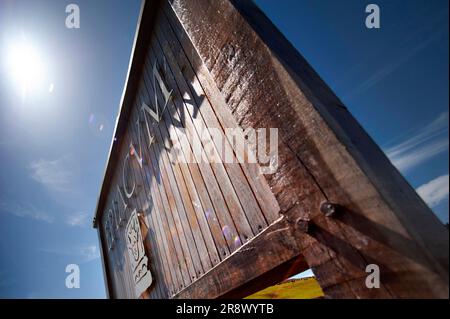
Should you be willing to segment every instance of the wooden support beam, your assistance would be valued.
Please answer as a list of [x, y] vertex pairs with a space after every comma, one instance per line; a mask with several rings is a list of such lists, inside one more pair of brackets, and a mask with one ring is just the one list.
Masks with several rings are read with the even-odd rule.
[[278, 284], [304, 271], [308, 268], [308, 266], [303, 256], [297, 256], [290, 260], [285, 262], [254, 279], [225, 294], [220, 297], [222, 299], [241, 299], [247, 297], [264, 289]]
[[[311, 267], [327, 297], [342, 298], [448, 298], [448, 230], [444, 227], [339, 100], [305, 60], [250, 0], [150, 0], [143, 3], [126, 85], [94, 223], [98, 228], [110, 296], [114, 298], [135, 298], [135, 284], [123, 231], [120, 227], [113, 233], [105, 233], [110, 206], [121, 200], [117, 190], [126, 177], [140, 185], [133, 196], [127, 198], [127, 205], [139, 211], [144, 243], [154, 282], [140, 298], [236, 298], [245, 296]], [[181, 140], [181, 152], [185, 157], [191, 152], [192, 140], [186, 140], [182, 129], [196, 137], [201, 128], [278, 128], [278, 169], [272, 174], [260, 175], [258, 165], [219, 163], [174, 163], [170, 161], [171, 141]], [[146, 165], [128, 162], [130, 173], [122, 173], [130, 152], [130, 142], [137, 143], [144, 127], [139, 115], [143, 103], [150, 103], [155, 94], [162, 100], [161, 92], [152, 85], [153, 65], [162, 68], [165, 83], [174, 91], [162, 118], [146, 128], [155, 139], [143, 139], [142, 158]], [[367, 265], [379, 265], [381, 286], [374, 290], [366, 286]], [[115, 248], [110, 251], [105, 241], [109, 234], [116, 236]]]
[[[275, 195], [285, 219], [279, 225], [296, 220], [308, 226], [305, 232], [284, 232], [280, 226], [279, 232], [266, 231], [273, 234], [278, 243], [255, 238], [250, 248], [261, 253], [263, 248], [280, 255], [287, 260], [301, 253], [313, 269], [326, 296], [348, 298], [448, 298], [448, 232], [374, 142], [351, 115], [342, 103], [303, 58], [251, 1], [243, 0], [170, 0], [170, 5], [188, 36], [184, 45], [192, 44], [191, 52], [198, 54], [197, 70], [205, 68], [212, 78], [215, 85], [210, 90], [221, 96], [222, 102], [215, 107], [226, 107], [243, 128], [278, 128], [280, 137], [279, 170], [266, 178]], [[195, 283], [180, 293], [178, 297], [213, 296], [219, 297], [232, 289], [232, 281], [245, 279], [248, 272], [239, 258], [231, 259], [222, 268], [216, 267], [203, 277], [202, 285]], [[370, 264], [377, 264], [381, 270], [381, 287], [377, 289], [366, 288], [366, 266]], [[270, 267], [256, 255], [249, 254], [244, 255], [257, 267], [268, 271]], [[325, 202], [337, 205], [335, 217], [328, 217], [320, 210]]]
[[[174, 298], [187, 299], [210, 298], [241, 298], [249, 295], [261, 289], [274, 284], [290, 276], [294, 275], [292, 266], [295, 266], [295, 271], [298, 273], [308, 269], [308, 266], [300, 254], [293, 230], [297, 228], [291, 221], [284, 217], [273, 224], [256, 237], [241, 247], [221, 263], [212, 269], [197, 281], [192, 284], [177, 294]], [[275, 277], [273, 276], [275, 267], [286, 272], [284, 273], [278, 273]], [[258, 279], [262, 281], [256, 284], [255, 283]]]

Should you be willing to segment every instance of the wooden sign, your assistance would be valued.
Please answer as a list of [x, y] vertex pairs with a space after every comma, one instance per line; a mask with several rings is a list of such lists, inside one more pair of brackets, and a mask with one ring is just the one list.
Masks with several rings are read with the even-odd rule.
[[[99, 234], [107, 288], [110, 298], [236, 298], [245, 297], [311, 267], [327, 297], [364, 298], [448, 297], [448, 232], [326, 85], [301, 56], [251, 1], [205, 0], [143, 1], [126, 84], [94, 221]], [[368, 285], [369, 269], [378, 269], [380, 285]]]

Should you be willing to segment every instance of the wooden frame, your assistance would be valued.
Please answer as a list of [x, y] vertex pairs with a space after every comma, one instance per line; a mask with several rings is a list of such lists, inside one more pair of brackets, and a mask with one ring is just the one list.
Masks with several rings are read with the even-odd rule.
[[[121, 139], [129, 134], [136, 137], [136, 131], [128, 133], [138, 102], [146, 99], [139, 91], [147, 59], [168, 58], [174, 85], [183, 86], [184, 78], [188, 89], [191, 80], [204, 95], [206, 107], [201, 100], [196, 101], [207, 126], [216, 121], [223, 127], [279, 128], [279, 167], [276, 173], [252, 184], [251, 168], [240, 166], [251, 188], [262, 189], [262, 198], [255, 197], [259, 207], [272, 207], [264, 218], [268, 225], [248, 236], [248, 241], [225, 257], [207, 267], [199, 249], [201, 274], [192, 279], [178, 278], [188, 284], [172, 290], [169, 279], [167, 285], [154, 287], [140, 297], [200, 298], [243, 297], [290, 274], [291, 265], [298, 271], [312, 268], [327, 297], [342, 298], [448, 298], [448, 230], [444, 227], [338, 99], [305, 60], [252, 2], [245, 0], [172, 0], [168, 1], [144, 1], [114, 139]], [[93, 225], [98, 226], [113, 186], [124, 145], [113, 141]], [[111, 297], [131, 297], [117, 292], [103, 240], [102, 228], [98, 227], [102, 243], [106, 277]], [[365, 285], [368, 264], [377, 264], [381, 271], [381, 288], [371, 290]], [[159, 239], [165, 238], [162, 230], [146, 241], [147, 249], [154, 252]], [[156, 190], [143, 174], [135, 176], [149, 193]], [[174, 177], [186, 177], [191, 167], [173, 169]], [[146, 234], [151, 237], [153, 226], [158, 224], [158, 216], [153, 223], [142, 222]], [[191, 225], [193, 216], [186, 207], [186, 221], [183, 225]], [[160, 128], [160, 138], [171, 132], [170, 126]], [[185, 276], [189, 271], [172, 270], [172, 275]], [[150, 266], [157, 270], [164, 265], [157, 260]], [[151, 36], [158, 49], [149, 48]], [[207, 115], [210, 108], [218, 119]], [[160, 253], [168, 257], [169, 252], [161, 248]], [[162, 201], [154, 207], [167, 208]], [[180, 187], [181, 200], [187, 196]], [[138, 197], [137, 202], [144, 203], [145, 197]], [[225, 167], [227, 174], [233, 168]], [[167, 120], [176, 120], [174, 115]]]

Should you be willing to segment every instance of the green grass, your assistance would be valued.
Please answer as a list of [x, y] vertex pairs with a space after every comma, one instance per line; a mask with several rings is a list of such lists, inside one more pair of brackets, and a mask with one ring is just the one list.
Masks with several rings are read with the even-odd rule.
[[293, 280], [288, 280], [274, 286], [269, 287], [265, 289], [247, 297], [244, 299], [311, 299], [323, 297], [324, 295], [322, 290], [314, 277], [310, 277], [312, 278], [308, 278]]

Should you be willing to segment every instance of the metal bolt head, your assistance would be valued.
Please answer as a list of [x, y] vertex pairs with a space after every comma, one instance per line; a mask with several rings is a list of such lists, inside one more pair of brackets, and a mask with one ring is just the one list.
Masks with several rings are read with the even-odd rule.
[[301, 218], [298, 218], [296, 222], [299, 230], [304, 233], [308, 233], [309, 231], [309, 221]]
[[325, 202], [321, 204], [320, 211], [327, 217], [332, 217], [336, 214], [338, 206], [335, 204], [329, 202]]

